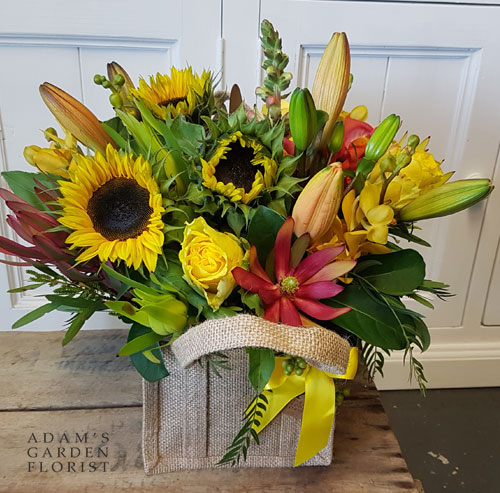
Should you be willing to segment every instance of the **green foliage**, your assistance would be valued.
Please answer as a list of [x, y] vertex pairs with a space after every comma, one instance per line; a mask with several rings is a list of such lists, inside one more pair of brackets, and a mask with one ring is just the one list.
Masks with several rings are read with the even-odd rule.
[[229, 365], [229, 357], [221, 352], [215, 352], [204, 356], [203, 359], [197, 360], [201, 366], [204, 360], [207, 364], [209, 369], [218, 377], [223, 378], [219, 370], [229, 370], [233, 369]]
[[219, 462], [218, 465], [229, 464], [232, 466], [238, 465], [242, 457], [246, 461], [247, 454], [252, 438], [259, 444], [259, 438], [257, 433], [254, 428], [260, 425], [260, 420], [267, 409], [269, 403], [267, 398], [263, 393], [259, 393], [253, 400], [245, 412], [244, 417], [244, 424], [228, 448], [225, 454]]
[[[138, 352], [130, 355], [131, 362], [142, 377], [148, 381], [153, 382], [157, 381], [169, 375], [168, 371], [165, 367], [163, 357], [158, 343], [152, 345], [152, 349], [151, 351], [155, 358], [161, 362], [159, 364], [152, 361], [141, 352]], [[152, 332], [150, 328], [134, 323], [131, 327], [127, 339], [128, 343], [139, 337], [143, 336]]]
[[[425, 273], [425, 264], [423, 259], [417, 251], [410, 249], [406, 249], [391, 253], [379, 255], [369, 255], [362, 257], [357, 266], [355, 272], [362, 269], [363, 278], [370, 283], [378, 291], [386, 294], [399, 296], [411, 294], [424, 281]], [[364, 269], [366, 262], [371, 262], [370, 266]]]
[[48, 189], [53, 189], [57, 187], [57, 183], [45, 174], [39, 173], [34, 173], [16, 170], [13, 171], [4, 171], [1, 174], [8, 184], [11, 191], [16, 195], [38, 209], [44, 211], [49, 211], [48, 207], [38, 197], [34, 190], [37, 185], [35, 179]]
[[257, 393], [261, 393], [268, 382], [274, 370], [275, 362], [274, 351], [268, 348], [250, 347], [246, 347], [245, 349], [249, 357], [249, 372], [248, 376], [250, 382]]
[[376, 292], [372, 292], [366, 286], [362, 286], [359, 282], [354, 282], [345, 288], [343, 292], [331, 299], [324, 301], [329, 305], [335, 307], [352, 307], [351, 311], [339, 317], [335, 318], [334, 323], [357, 336], [368, 343], [387, 350], [396, 349], [404, 349], [406, 345], [406, 340], [400, 328], [399, 323], [393, 312]]
[[75, 336], [86, 322], [95, 312], [105, 310], [104, 300], [110, 296], [103, 290], [103, 286], [91, 278], [86, 283], [72, 281], [54, 271], [49, 267], [39, 264], [34, 264], [38, 271], [32, 270], [27, 271], [33, 284], [28, 285], [16, 291], [21, 290], [25, 291], [43, 286], [54, 288], [54, 294], [44, 295], [48, 302], [25, 315], [15, 322], [11, 328], [15, 329], [21, 327], [38, 319], [49, 312], [56, 311], [69, 312], [73, 314], [67, 322], [68, 328], [61, 345], [67, 345]]
[[361, 352], [362, 358], [365, 364], [366, 370], [366, 377], [372, 380], [378, 372], [383, 378], [383, 368], [385, 361], [384, 353], [390, 356], [390, 351], [382, 350], [376, 346], [363, 342], [361, 346]]
[[259, 259], [262, 265], [264, 265], [267, 257], [273, 248], [277, 233], [281, 226], [284, 222], [284, 218], [274, 211], [264, 206], [259, 206], [256, 210], [251, 219], [249, 225], [247, 238], [250, 244], [256, 247]]
[[412, 224], [410, 228], [407, 223], [399, 223], [389, 227], [389, 234], [395, 237], [399, 237], [408, 241], [427, 247], [432, 247], [429, 243], [421, 238], [413, 234], [413, 229], [420, 229], [416, 226]]

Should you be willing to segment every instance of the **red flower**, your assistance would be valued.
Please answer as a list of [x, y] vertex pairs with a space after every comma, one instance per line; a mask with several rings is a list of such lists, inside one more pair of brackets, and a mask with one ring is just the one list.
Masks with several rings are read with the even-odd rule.
[[266, 308], [264, 318], [270, 321], [283, 323], [295, 326], [302, 326], [301, 317], [298, 310], [318, 320], [329, 320], [348, 312], [350, 308], [333, 308], [317, 301], [319, 299], [330, 298], [340, 293], [344, 288], [337, 284], [333, 280], [351, 270], [357, 262], [350, 260], [331, 262], [344, 250], [345, 246], [330, 247], [316, 252], [301, 260], [307, 246], [300, 238], [292, 251], [291, 242], [294, 226], [294, 220], [290, 217], [284, 222], [277, 235], [275, 243], [275, 265], [276, 283], [271, 280], [258, 261], [256, 247], [250, 246], [250, 272], [238, 267], [232, 270], [233, 277], [240, 286], [252, 292], [258, 293]]
[[368, 141], [375, 129], [368, 124], [364, 122], [351, 118], [347, 116], [344, 121], [344, 140], [341, 149], [332, 157], [332, 162], [341, 161], [343, 169], [356, 170], [357, 164], [364, 155], [366, 145]]

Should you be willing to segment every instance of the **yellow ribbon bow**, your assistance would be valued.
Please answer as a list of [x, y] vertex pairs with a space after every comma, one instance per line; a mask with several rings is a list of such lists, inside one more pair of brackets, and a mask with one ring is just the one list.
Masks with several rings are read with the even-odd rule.
[[325, 372], [308, 365], [301, 375], [292, 374], [288, 376], [284, 374], [282, 363], [286, 358], [282, 357], [275, 357], [275, 368], [267, 385], [264, 390], [273, 390], [266, 394], [268, 404], [258, 426], [254, 426], [255, 432], [260, 433], [292, 399], [304, 393], [305, 397], [299, 438], [295, 457], [294, 466], [300, 465], [315, 455], [327, 445], [334, 420], [335, 410], [335, 386], [334, 379], [353, 379], [357, 371], [358, 359], [357, 347], [353, 347], [350, 351], [349, 362], [345, 373], [341, 375]]

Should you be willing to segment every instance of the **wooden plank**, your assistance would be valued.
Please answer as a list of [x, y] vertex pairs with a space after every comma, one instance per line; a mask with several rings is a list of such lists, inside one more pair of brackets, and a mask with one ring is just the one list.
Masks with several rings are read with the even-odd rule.
[[128, 357], [116, 357], [117, 352], [126, 341], [127, 330], [109, 330], [87, 331], [83, 330], [67, 347], [62, 347], [63, 332], [0, 332], [0, 387], [2, 391], [0, 398], [0, 410], [86, 408], [138, 405], [142, 404], [141, 379], [131, 364]]
[[374, 386], [367, 385], [359, 379], [353, 383], [351, 396], [339, 409], [336, 425], [334, 464], [329, 467], [289, 469], [235, 469], [180, 472], [148, 477], [143, 472], [141, 434], [142, 416], [140, 380], [128, 359], [116, 358], [116, 353], [124, 342], [126, 333], [120, 330], [84, 331], [67, 347], [61, 348], [62, 333], [0, 333], [0, 385], [2, 389], [0, 420], [0, 493], [61, 491], [68, 492], [121, 491], [125, 488], [130, 491], [215, 492], [263, 491], [270, 492], [300, 491], [361, 493], [365, 492], [418, 491], [409, 472]]
[[[388, 424], [387, 417], [374, 390], [368, 389], [365, 393], [358, 391], [342, 406], [337, 420], [334, 463], [329, 467], [307, 467], [295, 469], [245, 469], [178, 472], [155, 476], [145, 476], [142, 468], [141, 441], [141, 429], [142, 411], [141, 407], [62, 411], [17, 411], [0, 413], [0, 439], [3, 445], [0, 454], [0, 491], [12, 493], [59, 491], [67, 492], [122, 491], [174, 492], [182, 493], [264, 491], [272, 493], [298, 491], [361, 493], [365, 492], [418, 491], [404, 461], [397, 441]], [[62, 447], [66, 456], [71, 455], [72, 446], [74, 458], [57, 457], [58, 447]], [[54, 436], [53, 444], [35, 443], [34, 438], [42, 442], [44, 432], [48, 441]], [[87, 432], [87, 443], [77, 443], [76, 432], [81, 440]], [[92, 461], [100, 464], [95, 472], [90, 472]], [[58, 443], [66, 432], [69, 443]], [[107, 434], [108, 442], [103, 443], [102, 434]]]

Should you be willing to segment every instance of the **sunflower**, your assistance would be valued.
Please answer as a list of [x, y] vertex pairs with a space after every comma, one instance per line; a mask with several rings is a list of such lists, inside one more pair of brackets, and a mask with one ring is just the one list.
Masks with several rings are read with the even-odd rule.
[[256, 198], [264, 187], [270, 187], [277, 173], [278, 166], [275, 161], [263, 153], [263, 145], [253, 139], [242, 135], [241, 131], [236, 131], [227, 138], [220, 140], [214, 153], [208, 161], [201, 159], [202, 169], [203, 185], [208, 188], [224, 195], [234, 202], [241, 202], [245, 204]]
[[209, 82], [211, 77], [210, 73], [205, 71], [200, 75], [194, 74], [191, 67], [184, 69], [178, 70], [172, 67], [170, 76], [157, 73], [155, 78], [151, 75], [149, 79], [149, 84], [142, 78], [139, 79], [139, 89], [131, 88], [129, 94], [144, 102], [152, 112], [156, 114], [159, 118], [165, 119], [167, 115], [167, 109], [170, 109], [171, 115], [175, 117], [179, 114], [192, 114], [196, 103], [197, 98], [202, 96], [205, 88]]
[[66, 242], [71, 244], [71, 248], [87, 248], [76, 258], [77, 262], [84, 262], [98, 256], [101, 261], [108, 261], [124, 260], [128, 266], [138, 269], [143, 261], [150, 273], [154, 271], [164, 241], [162, 215], [164, 211], [159, 187], [153, 178], [150, 164], [141, 157], [135, 159], [130, 155], [121, 155], [108, 144], [105, 157], [99, 153], [92, 157], [80, 155], [75, 157], [76, 165], [69, 170], [70, 181], [59, 180], [62, 197], [58, 200], [63, 207], [63, 212], [58, 222], [74, 231], [68, 237]]

